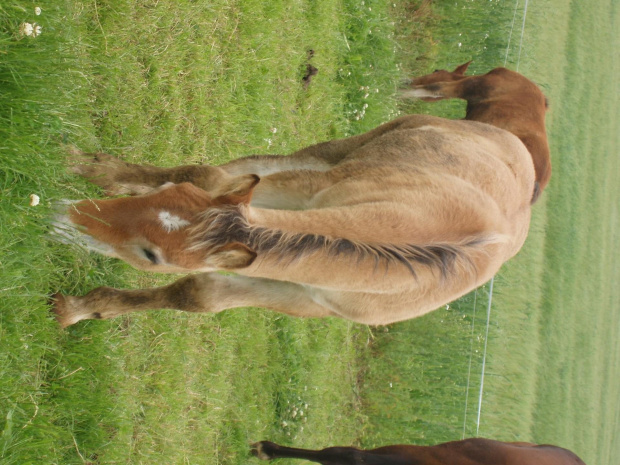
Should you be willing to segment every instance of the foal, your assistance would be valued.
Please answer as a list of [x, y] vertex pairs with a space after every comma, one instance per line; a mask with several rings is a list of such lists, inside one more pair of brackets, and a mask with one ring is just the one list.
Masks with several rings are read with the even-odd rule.
[[551, 175], [550, 154], [545, 126], [545, 114], [548, 107], [546, 98], [534, 83], [520, 74], [502, 67], [493, 69], [486, 74], [477, 76], [464, 76], [471, 61], [457, 67], [454, 71], [438, 70], [430, 74], [412, 79], [410, 83], [411, 89], [402, 92], [402, 97], [416, 97], [426, 101], [433, 101], [450, 98], [459, 98], [467, 101], [466, 114], [465, 119], [490, 124], [508, 131], [517, 136], [529, 150], [535, 167], [536, 175], [536, 187], [532, 200], [533, 204], [548, 183]]
[[284, 458], [302, 459], [327, 465], [585, 465], [581, 459], [569, 450], [550, 445], [538, 445], [520, 442], [509, 443], [480, 438], [470, 438], [465, 440], [449, 442], [432, 446], [392, 445], [370, 450], [361, 450], [351, 447], [332, 447], [321, 450], [312, 450], [284, 447], [266, 440], [252, 445], [252, 454], [264, 460]]
[[[530, 218], [530, 201], [534, 188], [534, 170], [530, 153], [517, 137], [502, 129], [472, 121], [453, 121], [430, 116], [412, 115], [399, 118], [362, 135], [313, 145], [288, 156], [249, 156], [219, 167], [187, 166], [166, 169], [125, 163], [106, 154], [82, 155], [74, 171], [104, 188], [108, 194], [132, 194], [136, 196], [72, 203], [57, 221], [57, 232], [68, 242], [76, 242], [101, 253], [123, 259], [138, 268], [151, 271], [179, 273], [196, 272], [166, 287], [138, 290], [96, 289], [83, 297], [55, 295], [54, 311], [60, 324], [65, 327], [84, 319], [108, 318], [134, 311], [162, 308], [199, 312], [218, 312], [228, 308], [258, 306], [297, 316], [336, 316], [367, 324], [384, 324], [416, 317], [458, 298], [491, 278], [503, 263], [517, 253], [527, 236]], [[236, 272], [221, 275], [218, 270]]]

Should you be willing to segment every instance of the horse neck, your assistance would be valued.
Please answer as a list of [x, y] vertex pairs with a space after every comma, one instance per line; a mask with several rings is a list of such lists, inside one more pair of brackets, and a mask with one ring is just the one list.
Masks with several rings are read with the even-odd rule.
[[523, 99], [519, 100], [501, 96], [482, 99], [471, 97], [467, 99], [466, 115], [464, 119], [489, 124], [509, 132], [518, 137], [528, 150], [534, 164], [538, 186], [532, 200], [534, 203], [548, 183], [551, 173], [551, 161], [545, 125], [545, 117], [546, 107], [541, 106], [534, 94], [526, 94]]
[[[384, 234], [358, 211], [352, 212], [329, 208], [303, 211], [271, 210], [244, 206], [223, 209], [205, 214], [205, 222], [195, 246], [215, 251], [231, 242], [240, 242], [258, 254], [255, 262], [248, 267], [237, 271], [242, 275], [285, 280], [354, 291], [383, 292], [415, 286], [425, 286], [443, 277], [450, 281], [450, 287], [461, 286], [460, 281], [452, 278], [456, 266], [476, 267], [469, 257], [470, 252], [490, 242], [494, 242], [496, 238], [474, 237], [466, 244], [441, 243], [423, 246], [396, 240], [392, 236], [382, 241]], [[355, 236], [352, 231], [362, 231], [363, 237]], [[354, 272], [356, 279], [352, 282], [351, 277]], [[377, 279], [378, 274], [386, 279]]]

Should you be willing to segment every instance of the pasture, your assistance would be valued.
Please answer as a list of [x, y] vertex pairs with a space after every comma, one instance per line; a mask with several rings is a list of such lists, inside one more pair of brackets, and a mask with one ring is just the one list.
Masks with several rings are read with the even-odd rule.
[[[257, 0], [204, 2], [58, 1], [51, 5], [9, 0], [0, 4], [0, 457], [5, 464], [42, 463], [249, 463], [249, 443], [265, 438], [289, 445], [319, 448], [337, 443], [367, 446], [403, 442], [428, 444], [476, 435], [477, 400], [485, 338], [488, 286], [424, 318], [376, 329], [337, 320], [300, 320], [248, 308], [215, 315], [189, 315], [162, 311], [105, 321], [83, 322], [62, 332], [48, 313], [47, 297], [58, 290], [79, 295], [101, 284], [128, 287], [162, 284], [174, 278], [140, 273], [123, 264], [51, 242], [46, 236], [54, 200], [98, 195], [94, 188], [67, 173], [63, 142], [164, 166], [196, 162], [217, 164], [251, 153], [286, 153], [318, 141], [366, 131], [404, 111], [462, 116], [462, 103], [400, 103], [395, 97], [400, 78], [475, 60], [469, 71], [480, 74], [507, 61], [540, 85], [552, 103], [547, 120], [554, 169], [550, 185], [535, 206], [532, 230], [524, 249], [495, 279], [479, 435], [501, 439], [556, 443], [574, 450], [589, 464], [612, 464], [619, 454], [620, 305], [618, 255], [618, 99], [620, 63], [617, 56], [619, 8], [616, 0], [596, 0], [585, 6], [563, 0], [530, 2], [520, 46], [523, 5], [500, 1], [385, 2], [381, 1], [262, 2]], [[19, 34], [24, 21], [43, 26], [38, 37]], [[319, 70], [307, 87], [303, 85], [308, 62]], [[40, 205], [29, 206], [31, 193], [40, 196]]]

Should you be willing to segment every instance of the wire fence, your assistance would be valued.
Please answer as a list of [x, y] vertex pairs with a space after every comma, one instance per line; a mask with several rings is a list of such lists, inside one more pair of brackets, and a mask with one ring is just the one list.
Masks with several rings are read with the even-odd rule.
[[[492, 304], [494, 276], [489, 283], [486, 324], [480, 381], [476, 422], [476, 436], [479, 435], [483, 396], [486, 365], [487, 349]], [[467, 381], [463, 427], [462, 438], [464, 439], [466, 434], [467, 416], [471, 378], [471, 371], [473, 356], [473, 342], [475, 329], [476, 309], [478, 298], [478, 290], [476, 290], [474, 298], [471, 337], [469, 365]], [[523, 12], [522, 24], [518, 48], [518, 53], [515, 66], [518, 72], [521, 57], [522, 47], [528, 6], [529, 0], [525, 0]], [[509, 34], [504, 61], [504, 67], [507, 63], [515, 24], [520, 0], [516, 0], [513, 17]]]

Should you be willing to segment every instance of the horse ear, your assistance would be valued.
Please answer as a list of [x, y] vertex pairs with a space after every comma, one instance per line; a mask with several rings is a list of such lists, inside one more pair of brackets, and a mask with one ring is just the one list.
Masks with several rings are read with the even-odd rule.
[[213, 204], [216, 205], [226, 205], [249, 204], [255, 187], [260, 182], [260, 177], [255, 174], [248, 174], [235, 177], [226, 182], [224, 186], [222, 186], [214, 197]]
[[453, 72], [455, 74], [464, 75], [468, 67], [472, 62], [474, 60], [471, 60], [457, 67]]
[[256, 258], [257, 254], [252, 250], [243, 244], [238, 242], [234, 242], [226, 245], [212, 253], [205, 259], [205, 263], [208, 267], [223, 270], [231, 270], [244, 268], [252, 264]]

